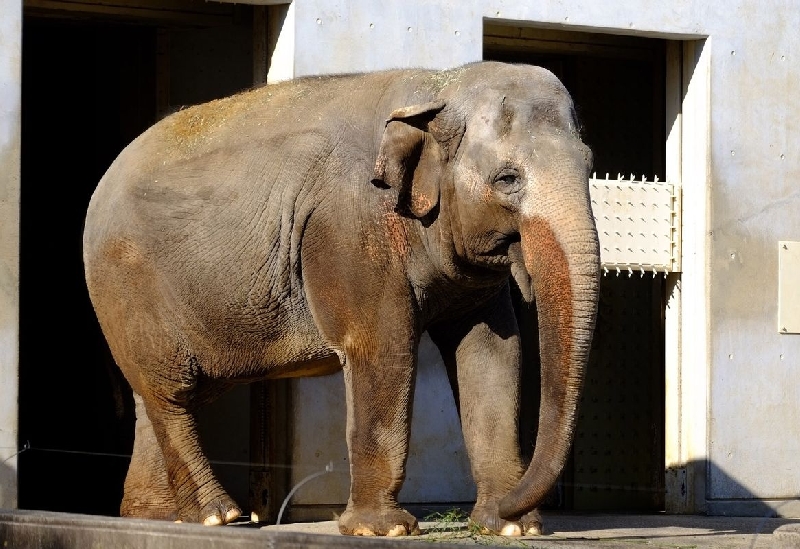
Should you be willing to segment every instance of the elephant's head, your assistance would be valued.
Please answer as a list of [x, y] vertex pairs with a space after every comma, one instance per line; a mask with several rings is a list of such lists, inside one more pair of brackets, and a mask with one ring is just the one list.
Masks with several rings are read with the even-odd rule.
[[473, 283], [483, 272], [487, 280], [512, 274], [527, 301], [536, 300], [539, 319], [542, 389], [538, 436], [532, 461], [518, 485], [500, 502], [500, 515], [507, 519], [517, 519], [540, 504], [554, 484], [565, 463], [572, 441], [577, 409], [594, 328], [598, 296], [599, 262], [598, 240], [589, 200], [588, 179], [592, 163], [591, 153], [579, 137], [572, 101], [566, 89], [552, 73], [538, 67], [483, 63], [470, 66], [447, 81], [432, 102], [396, 110], [389, 119], [381, 142], [374, 183], [398, 189], [399, 210], [436, 228], [441, 238], [442, 269], [452, 269], [454, 278], [467, 270]]

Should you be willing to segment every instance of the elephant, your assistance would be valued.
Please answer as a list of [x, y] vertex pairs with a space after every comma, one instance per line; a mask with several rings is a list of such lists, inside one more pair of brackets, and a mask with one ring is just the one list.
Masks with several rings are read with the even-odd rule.
[[[124, 148], [100, 180], [89, 201], [83, 235], [85, 281], [98, 321], [116, 362], [136, 395], [137, 413], [133, 452], [119, 514], [218, 525], [233, 521], [243, 512], [215, 478], [197, 437], [196, 410], [236, 383], [343, 372], [351, 485], [347, 505], [338, 520], [340, 533], [352, 535], [412, 535], [420, 532], [417, 519], [397, 504], [405, 474], [418, 345], [425, 330], [441, 352], [455, 394], [477, 496], [469, 519], [489, 531], [513, 536], [542, 531], [538, 507], [557, 481], [569, 453], [596, 316], [600, 267], [598, 240], [587, 187], [593, 156], [581, 139], [572, 98], [557, 76], [543, 68], [524, 64], [477, 62], [446, 70], [404, 69], [292, 79], [179, 110], [157, 122]], [[511, 300], [512, 283], [537, 310], [541, 361], [540, 425], [531, 462], [523, 465], [518, 439], [520, 335]]]

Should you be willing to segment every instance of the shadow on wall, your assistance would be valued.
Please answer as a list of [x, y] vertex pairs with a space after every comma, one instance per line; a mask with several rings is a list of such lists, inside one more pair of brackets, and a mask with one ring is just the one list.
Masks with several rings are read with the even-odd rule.
[[[697, 478], [705, 477], [705, 482], [694, 482], [695, 486], [706, 486], [705, 493], [699, 493], [694, 497], [698, 507], [704, 504], [706, 515], [713, 516], [774, 518], [778, 517], [797, 518], [800, 507], [800, 494], [793, 498], [779, 499], [765, 499], [754, 492], [728, 473], [723, 467], [712, 461], [696, 460], [683, 466], [667, 469], [666, 499], [674, 508], [691, 507], [690, 494], [692, 473]], [[727, 498], [710, 499], [707, 495], [712, 485], [717, 487], [717, 491], [726, 494]], [[669, 503], [667, 517], [671, 509]]]
[[758, 499], [763, 497], [753, 493], [752, 489], [745, 486], [727, 472], [715, 461], [708, 462], [702, 461], [698, 467], [704, 467], [707, 475], [706, 485], [708, 486], [707, 492], [711, 491], [712, 483], [715, 493], [724, 494], [728, 497], [717, 497], [706, 500], [706, 511], [707, 515], [740, 517], [745, 516], [770, 518], [771, 517], [800, 518], [800, 494], [795, 494], [789, 497]]

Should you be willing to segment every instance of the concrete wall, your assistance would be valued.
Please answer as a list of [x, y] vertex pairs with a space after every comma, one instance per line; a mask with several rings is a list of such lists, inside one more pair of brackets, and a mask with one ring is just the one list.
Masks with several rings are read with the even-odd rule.
[[16, 458], [12, 457], [17, 453], [18, 337], [19, 270], [20, 124], [21, 72], [21, 4], [20, 0], [0, 0], [0, 507], [15, 508], [17, 503]]
[[683, 269], [679, 287], [683, 300], [678, 337], [670, 341], [680, 350], [678, 375], [668, 386], [679, 392], [677, 419], [683, 465], [697, 470], [695, 510], [707, 509], [715, 513], [773, 513], [800, 516], [800, 467], [796, 458], [800, 449], [800, 335], [781, 335], [777, 329], [778, 240], [800, 240], [800, 103], [794, 100], [800, 80], [800, 39], [795, 30], [800, 24], [800, 14], [790, 0], [711, 2], [705, 0], [588, 2], [584, 0], [541, 1], [483, 0], [409, 2], [400, 0], [334, 2], [319, 0], [296, 0], [294, 8], [294, 76], [348, 72], [405, 66], [448, 67], [482, 58], [483, 18], [534, 25], [685, 40], [682, 95], [668, 124], [683, 140], [675, 150], [685, 195]]

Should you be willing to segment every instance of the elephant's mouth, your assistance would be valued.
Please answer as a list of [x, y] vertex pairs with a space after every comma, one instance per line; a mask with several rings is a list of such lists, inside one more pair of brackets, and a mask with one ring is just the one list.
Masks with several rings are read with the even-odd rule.
[[[498, 232], [494, 234], [483, 250], [476, 254], [479, 262], [497, 270], [505, 270], [513, 263], [514, 249], [520, 247], [521, 238], [519, 233], [513, 233], [507, 234]], [[521, 256], [519, 253], [515, 255]]]

